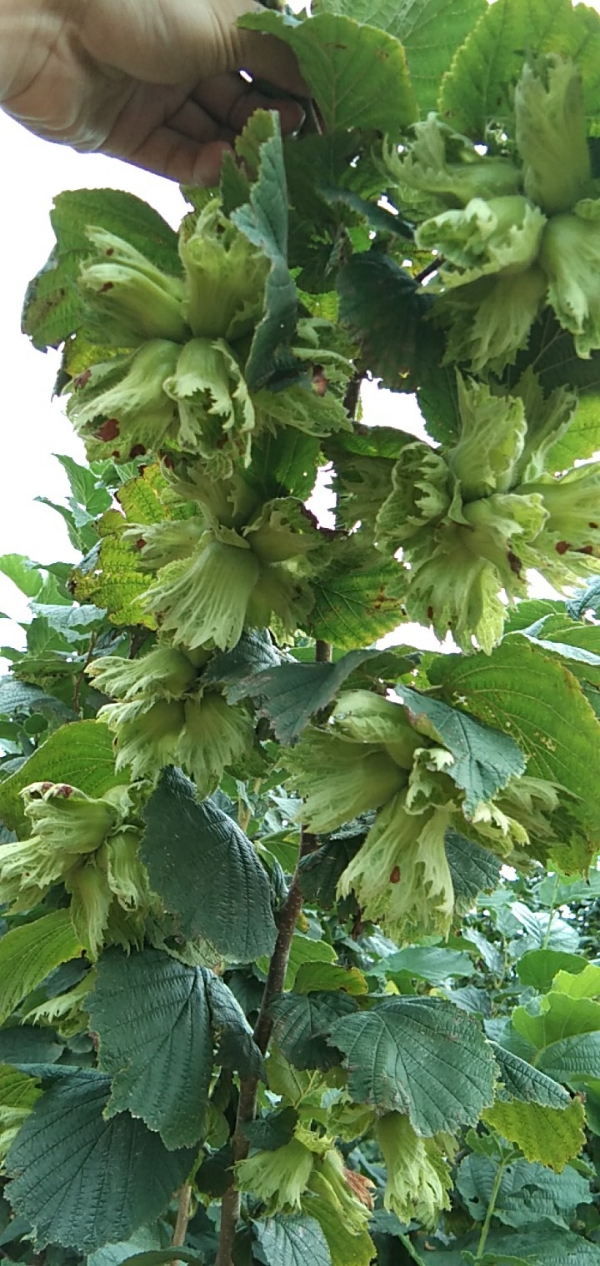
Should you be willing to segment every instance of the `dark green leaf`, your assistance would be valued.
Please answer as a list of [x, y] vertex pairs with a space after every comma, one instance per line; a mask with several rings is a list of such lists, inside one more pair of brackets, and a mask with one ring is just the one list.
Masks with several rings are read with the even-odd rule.
[[107, 950], [99, 960], [95, 988], [86, 1002], [93, 1028], [100, 1038], [99, 1067], [112, 1076], [112, 1092], [106, 1109], [109, 1116], [128, 1110], [158, 1132], [168, 1149], [194, 1145], [202, 1137], [213, 1064], [213, 1039], [207, 989], [208, 972], [186, 966], [161, 951], [148, 949], [127, 956], [119, 950]]
[[290, 1141], [293, 1136], [295, 1127], [298, 1121], [298, 1113], [294, 1108], [288, 1107], [276, 1112], [270, 1112], [265, 1116], [245, 1124], [243, 1128], [244, 1134], [252, 1148], [260, 1150], [276, 1150]]
[[34, 1027], [30, 1025], [21, 1025], [0, 1031], [0, 1063], [17, 1065], [38, 1064], [52, 1064], [60, 1058], [64, 1050], [64, 1044], [51, 1029]]
[[354, 1013], [358, 1009], [355, 1000], [343, 992], [331, 993], [316, 992], [305, 995], [292, 993], [281, 995], [271, 1004], [271, 1013], [274, 1017], [274, 1037], [286, 1058], [298, 1069], [315, 1068], [324, 1071], [338, 1063], [340, 1058], [325, 1039], [340, 1018]]
[[285, 1216], [278, 1214], [266, 1221], [253, 1223], [256, 1239], [256, 1250], [265, 1266], [308, 1266], [331, 1266], [331, 1258], [327, 1242], [319, 1224], [314, 1218], [304, 1215]]
[[165, 1210], [173, 1192], [178, 1189], [187, 1176], [194, 1159], [193, 1150], [167, 1151], [158, 1135], [126, 1113], [105, 1121], [103, 1114], [110, 1092], [110, 1079], [96, 1072], [64, 1070], [65, 1075], [51, 1084], [24, 1123], [8, 1154], [6, 1168], [11, 1180], [6, 1192], [16, 1213], [28, 1218], [34, 1228], [37, 1247], [58, 1243], [88, 1253], [110, 1241], [126, 1240], [137, 1228], [156, 1219]]
[[547, 992], [550, 988], [554, 976], [560, 971], [565, 971], [577, 974], [584, 970], [587, 962], [584, 958], [567, 952], [545, 948], [537, 950], [530, 950], [521, 957], [515, 966], [522, 985], [531, 986], [540, 992]]
[[333, 663], [321, 663], [309, 664], [285, 663], [249, 678], [229, 694], [234, 701], [247, 694], [257, 702], [260, 715], [268, 718], [278, 741], [284, 744], [290, 744], [297, 738], [313, 716], [330, 704], [348, 676], [360, 665], [368, 659], [378, 655], [377, 651], [355, 650]]
[[439, 371], [442, 352], [441, 339], [435, 328], [427, 319], [431, 302], [430, 297], [422, 293], [413, 278], [386, 255], [373, 250], [353, 256], [338, 275], [338, 291], [340, 298], [340, 317], [360, 344], [362, 355], [371, 372], [382, 380], [385, 386], [396, 391], [414, 391]]
[[[252, 631], [243, 634], [233, 651], [217, 653], [211, 658], [203, 674], [203, 680], [208, 684], [225, 686], [228, 698], [233, 702], [245, 696], [242, 692], [247, 679], [252, 679], [257, 675], [280, 664], [281, 658], [268, 633], [260, 631]], [[238, 690], [239, 683], [243, 684]]]
[[491, 891], [498, 885], [500, 862], [495, 855], [451, 828], [446, 831], [444, 843], [453, 885], [456, 903], [463, 909], [468, 909], [480, 892]]
[[318, 849], [302, 858], [300, 862], [300, 882], [305, 901], [318, 904], [326, 910], [335, 903], [337, 885], [341, 875], [364, 841], [367, 826], [363, 832], [344, 838], [333, 836]]
[[556, 1109], [566, 1109], [571, 1101], [568, 1093], [554, 1080], [516, 1055], [495, 1043], [491, 1043], [500, 1069], [500, 1078], [503, 1084], [503, 1092], [501, 1097], [525, 1103], [533, 1103]]
[[[74, 719], [74, 715], [71, 711], [63, 702], [48, 694], [37, 686], [23, 682], [10, 675], [0, 677], [0, 714], [8, 716], [28, 716], [35, 712], [44, 715], [58, 716], [64, 719]], [[68, 608], [61, 607], [56, 609], [67, 612]]]
[[213, 1031], [218, 1038], [217, 1058], [219, 1063], [228, 1068], [236, 1070], [245, 1078], [262, 1076], [263, 1067], [261, 1054], [252, 1037], [252, 1031], [240, 1006], [231, 990], [220, 978], [212, 973], [206, 972], [204, 974]]
[[374, 975], [393, 975], [401, 973], [424, 980], [435, 986], [443, 985], [451, 977], [468, 977], [474, 975], [475, 969], [471, 956], [463, 951], [446, 949], [440, 946], [410, 946], [395, 952], [379, 960], [370, 970]]
[[483, 1107], [491, 1104], [497, 1069], [490, 1046], [485, 1040], [478, 1025], [463, 1011], [449, 1003], [437, 999], [416, 997], [392, 999], [377, 1003], [372, 1010], [346, 1017], [332, 1027], [330, 1042], [345, 1053], [344, 1062], [349, 1071], [348, 1089], [355, 1101], [368, 1103], [380, 1110], [407, 1112], [415, 1129], [423, 1135], [432, 1135], [441, 1130], [453, 1130], [460, 1124], [476, 1123]]
[[399, 684], [395, 690], [406, 706], [418, 729], [429, 737], [441, 741], [454, 757], [454, 763], [445, 771], [465, 793], [465, 810], [472, 813], [479, 803], [488, 801], [515, 776], [523, 774], [526, 765], [523, 755], [515, 740], [498, 730], [482, 726], [466, 713], [450, 708], [442, 702]]
[[250, 842], [234, 821], [207, 800], [199, 804], [195, 799], [193, 785], [176, 770], [166, 769], [143, 814], [147, 827], [142, 847], [142, 857], [149, 873], [152, 888], [160, 895], [169, 911], [178, 917], [183, 935], [187, 938], [201, 936], [231, 961], [249, 962], [264, 954], [270, 955], [276, 939], [276, 929], [271, 909], [268, 877]]
[[[504, 1224], [517, 1228], [528, 1228], [534, 1220], [547, 1220], [567, 1230], [574, 1218], [578, 1205], [592, 1200], [589, 1182], [568, 1165], [557, 1175], [541, 1164], [515, 1158], [502, 1172], [494, 1206], [494, 1216]], [[477, 1221], [483, 1221], [491, 1197], [498, 1171], [497, 1163], [488, 1157], [472, 1154], [463, 1158], [458, 1171], [456, 1185], [472, 1217]]]

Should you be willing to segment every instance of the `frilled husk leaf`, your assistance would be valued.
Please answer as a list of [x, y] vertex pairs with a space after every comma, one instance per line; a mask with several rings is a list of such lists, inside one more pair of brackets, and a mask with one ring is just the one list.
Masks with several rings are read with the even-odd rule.
[[407, 774], [381, 746], [350, 740], [309, 726], [296, 746], [285, 760], [290, 772], [290, 783], [304, 799], [301, 813], [302, 821], [312, 830], [319, 833], [333, 830], [370, 809], [378, 808], [407, 784]]
[[[427, 119], [414, 125], [414, 139], [400, 155], [396, 146], [389, 145], [384, 151], [386, 167], [396, 186], [394, 194], [403, 213], [418, 220], [428, 218], [448, 209], [466, 206], [474, 197], [490, 198], [515, 194], [519, 191], [522, 176], [517, 167], [507, 159], [480, 156], [475, 148], [466, 138], [455, 133], [434, 114], [430, 113]], [[447, 154], [453, 151], [453, 160], [448, 159]]]
[[227, 540], [219, 539], [208, 531], [191, 557], [169, 564], [160, 570], [156, 581], [146, 594], [147, 609], [162, 617], [162, 627], [173, 636], [174, 641], [191, 649], [212, 643], [223, 650], [234, 648], [244, 629], [249, 599], [260, 577], [260, 563], [243, 538], [231, 532]]
[[179, 418], [177, 442], [181, 449], [201, 455], [214, 477], [226, 477], [231, 474], [233, 461], [240, 460], [247, 465], [250, 460], [251, 435], [255, 426], [255, 410], [241, 368], [232, 351], [223, 340], [214, 341], [204, 338], [197, 338], [185, 344], [180, 354], [173, 374], [164, 381], [164, 391], [177, 406]]
[[446, 460], [452, 474], [459, 484], [461, 500], [470, 502], [497, 492], [507, 493], [516, 483], [518, 466], [525, 444], [527, 425], [523, 401], [514, 397], [493, 395], [485, 383], [467, 382], [457, 373], [457, 387], [461, 429], [458, 442], [447, 451]]
[[206, 690], [199, 698], [186, 700], [184, 707], [184, 723], [177, 751], [177, 761], [195, 781], [199, 797], [203, 798], [211, 794], [217, 787], [225, 769], [243, 759], [246, 754], [252, 750], [254, 739], [254, 727], [251, 717], [243, 708], [229, 705], [221, 694]]
[[527, 346], [531, 327], [544, 305], [547, 289], [547, 277], [537, 263], [524, 271], [485, 277], [450, 291], [436, 300], [433, 312], [436, 319], [448, 330], [444, 364], [466, 363], [473, 373], [486, 375], [490, 373], [501, 374], [504, 369], [515, 362], [518, 352]]
[[418, 1136], [412, 1126], [407, 1115], [392, 1111], [375, 1120], [374, 1133], [386, 1166], [386, 1184], [384, 1194], [384, 1208], [393, 1211], [403, 1224], [415, 1219], [427, 1229], [434, 1229], [441, 1211], [450, 1208], [449, 1192], [453, 1186], [449, 1166], [434, 1138], [423, 1138]]
[[100, 710], [99, 717], [112, 729], [116, 739], [116, 769], [130, 768], [133, 779], [154, 778], [163, 766], [175, 763], [180, 734], [184, 724], [184, 704], [180, 701], [161, 699], [156, 700], [143, 698], [131, 702], [109, 704]]
[[89, 227], [86, 234], [96, 253], [80, 269], [79, 286], [95, 317], [94, 334], [115, 347], [135, 347], [150, 339], [167, 339], [183, 343], [190, 332], [182, 313], [184, 290], [183, 280], [164, 273], [125, 240], [101, 228]]
[[133, 449], [140, 447], [145, 451], [156, 452], [165, 444], [174, 441], [177, 428], [177, 407], [164, 391], [164, 383], [174, 371], [181, 348], [173, 342], [157, 339], [148, 342], [133, 354], [96, 365], [72, 385], [67, 412], [77, 432], [85, 442], [88, 455], [91, 460], [115, 456], [121, 460], [128, 460]]
[[381, 809], [363, 844], [344, 872], [338, 884], [338, 895], [344, 896], [353, 891], [366, 918], [381, 924], [387, 935], [400, 942], [408, 941], [411, 937], [433, 933], [446, 936], [449, 931], [454, 907], [454, 892], [444, 845], [445, 833], [455, 812], [453, 804], [438, 806], [415, 815], [407, 810], [407, 792], [399, 792]]
[[183, 313], [195, 336], [200, 338], [236, 340], [249, 333], [258, 323], [263, 313], [265, 284], [271, 266], [269, 261], [222, 212], [218, 198], [214, 199], [201, 211], [191, 234], [183, 233], [180, 242], [180, 253], [186, 276]]
[[600, 285], [598, 281], [600, 270], [600, 201], [585, 200], [575, 207], [573, 213], [553, 216], [547, 225], [543, 237], [539, 261], [549, 279], [548, 299], [561, 325], [573, 334], [577, 355], [585, 359], [590, 357], [591, 352], [600, 348]]
[[137, 659], [131, 660], [116, 656], [100, 657], [86, 670], [95, 687], [106, 695], [129, 703], [142, 695], [147, 699], [160, 699], [173, 700], [180, 699], [191, 687], [197, 676], [197, 669], [183, 652], [173, 647], [159, 646]]
[[433, 288], [462, 286], [486, 275], [499, 273], [506, 275], [523, 272], [533, 264], [537, 258], [546, 219], [540, 209], [520, 195], [488, 199], [473, 198], [463, 210], [450, 210], [424, 222], [418, 229], [414, 238], [419, 248], [438, 252], [443, 258]]
[[525, 64], [515, 92], [516, 139], [523, 166], [524, 189], [527, 195], [549, 215], [568, 210], [585, 194], [591, 179], [591, 167], [587, 141], [581, 76], [573, 62], [553, 54], [540, 59], [537, 65]]
[[294, 1137], [286, 1145], [271, 1151], [258, 1151], [235, 1165], [236, 1185], [240, 1191], [249, 1193], [265, 1204], [269, 1213], [280, 1211], [290, 1212], [299, 1210], [301, 1197], [307, 1186], [316, 1156], [302, 1141]]
[[452, 495], [448, 466], [442, 455], [420, 440], [406, 445], [392, 471], [392, 490], [379, 509], [376, 522], [376, 538], [379, 548], [395, 551], [406, 543], [419, 541], [422, 537], [428, 538], [434, 524], [442, 520], [450, 508]]
[[356, 689], [342, 692], [338, 698], [331, 719], [339, 736], [361, 743], [380, 743], [399, 766], [407, 770], [411, 769], [415, 752], [424, 741], [407, 719], [405, 710], [399, 703], [369, 691]]

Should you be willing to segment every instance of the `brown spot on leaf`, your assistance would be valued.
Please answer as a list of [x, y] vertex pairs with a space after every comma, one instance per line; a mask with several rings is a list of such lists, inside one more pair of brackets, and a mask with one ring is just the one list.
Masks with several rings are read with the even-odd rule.
[[95, 437], [104, 442], [108, 442], [118, 437], [120, 432], [118, 419], [111, 418], [106, 420], [95, 432]]
[[398, 865], [395, 865], [390, 875], [390, 883], [395, 884], [399, 882], [401, 877], [400, 872]]
[[570, 549], [570, 545], [564, 541], [559, 541], [555, 546], [555, 550], [559, 555], [563, 555]]

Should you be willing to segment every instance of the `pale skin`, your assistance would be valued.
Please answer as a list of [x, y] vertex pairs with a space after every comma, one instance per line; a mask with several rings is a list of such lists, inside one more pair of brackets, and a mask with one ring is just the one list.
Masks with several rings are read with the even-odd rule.
[[294, 100], [265, 97], [238, 74], [242, 70], [286, 93], [302, 96], [306, 93], [294, 59], [286, 45], [269, 37], [235, 27], [237, 17], [261, 8], [250, 0], [0, 0], [0, 106], [37, 136], [69, 145], [82, 152], [103, 152], [183, 183], [210, 185], [217, 181], [223, 156], [256, 107], [277, 108], [285, 132], [299, 127], [303, 110]]

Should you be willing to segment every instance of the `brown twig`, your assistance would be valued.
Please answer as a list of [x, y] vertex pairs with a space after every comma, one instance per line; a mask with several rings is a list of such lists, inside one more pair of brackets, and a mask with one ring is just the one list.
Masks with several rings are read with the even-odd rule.
[[[302, 828], [297, 863], [286, 898], [277, 917], [278, 932], [253, 1036], [261, 1054], [266, 1055], [273, 1025], [270, 1009], [273, 999], [283, 990], [292, 941], [297, 921], [302, 909], [302, 894], [300, 882], [301, 864], [304, 857], [315, 849], [315, 837]], [[249, 1149], [243, 1126], [255, 1119], [258, 1078], [241, 1079], [235, 1128], [232, 1140], [232, 1165], [245, 1158]], [[215, 1266], [233, 1266], [232, 1256], [237, 1225], [240, 1214], [240, 1194], [233, 1185], [223, 1194], [221, 1206], [221, 1223], [219, 1245]], [[331, 645], [322, 641], [316, 641], [315, 662], [331, 662]]]
[[[190, 1182], [185, 1182], [179, 1191], [178, 1208], [176, 1221], [171, 1243], [173, 1247], [182, 1247], [185, 1242], [191, 1211], [191, 1203], [192, 1187]], [[176, 1257], [170, 1264], [170, 1266], [179, 1266]]]

